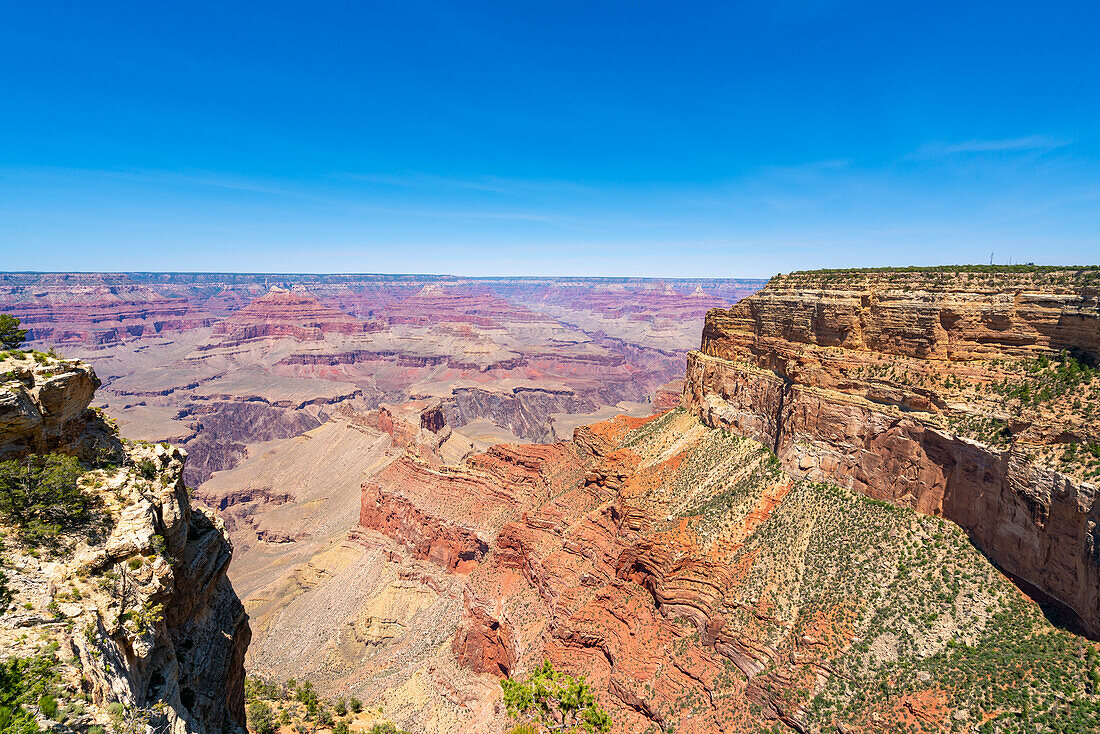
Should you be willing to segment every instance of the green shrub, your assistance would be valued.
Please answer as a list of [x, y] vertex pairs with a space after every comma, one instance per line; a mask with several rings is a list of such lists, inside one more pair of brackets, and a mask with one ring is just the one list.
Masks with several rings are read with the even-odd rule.
[[97, 499], [85, 493], [79, 485], [79, 480], [85, 471], [75, 458], [57, 454], [44, 455], [31, 455], [25, 459], [0, 462], [0, 519], [17, 527], [23, 541], [33, 546], [41, 545], [57, 537], [60, 533], [89, 523], [94, 518], [93, 510], [98, 504]]
[[405, 730], [398, 729], [395, 725], [389, 722], [383, 722], [385, 723], [376, 724], [369, 730], [369, 734], [411, 734]]
[[590, 686], [583, 676], [578, 678], [556, 671], [549, 660], [545, 660], [525, 681], [521, 682], [509, 678], [501, 681], [504, 703], [508, 713], [512, 718], [527, 717], [536, 720], [548, 730], [584, 731], [590, 734], [611, 731], [612, 718], [597, 702]]
[[11, 602], [14, 594], [8, 585], [8, 579], [3, 569], [4, 558], [0, 555], [0, 614], [6, 611]]
[[266, 702], [259, 700], [254, 700], [248, 705], [247, 712], [247, 717], [249, 729], [256, 734], [274, 734], [278, 727], [277, 723], [271, 708]]
[[22, 705], [37, 700], [42, 711], [51, 717], [57, 715], [57, 703], [51, 694], [57, 678], [54, 660], [44, 654], [31, 658], [12, 658], [0, 663], [0, 731], [15, 734], [33, 734], [40, 731], [31, 712]]
[[317, 713], [317, 721], [318, 725], [324, 728], [329, 728], [333, 726], [333, 721], [332, 714], [326, 709], [322, 707], [319, 707]]
[[155, 462], [147, 458], [138, 462], [137, 467], [139, 473], [142, 478], [150, 481], [156, 478], [157, 474], [157, 466]]
[[39, 698], [38, 703], [40, 709], [45, 716], [53, 720], [57, 720], [59, 708], [57, 701], [54, 697], [48, 694], [44, 694]]

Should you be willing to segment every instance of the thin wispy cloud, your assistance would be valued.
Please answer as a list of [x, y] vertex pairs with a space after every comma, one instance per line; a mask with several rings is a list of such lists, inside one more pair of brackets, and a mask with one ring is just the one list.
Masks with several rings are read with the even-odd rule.
[[598, 189], [578, 182], [565, 180], [490, 176], [446, 176], [423, 172], [415, 172], [395, 174], [383, 173], [360, 173], [338, 172], [331, 175], [335, 178], [395, 188], [437, 191], [470, 191], [511, 196], [575, 194], [589, 195], [597, 193]]
[[923, 145], [908, 157], [910, 158], [932, 158], [971, 154], [1008, 152], [1045, 151], [1067, 146], [1075, 142], [1071, 139], [1045, 135], [1031, 135], [1016, 138], [996, 139], [975, 139], [954, 143], [935, 142]]
[[142, 185], [184, 186], [236, 191], [308, 201], [318, 201], [318, 196], [302, 191], [300, 187], [281, 186], [258, 177], [233, 176], [214, 172], [189, 172], [149, 169], [101, 169], [70, 167], [17, 165], [13, 166], [0, 166], [0, 180], [22, 180], [83, 182], [112, 180]]

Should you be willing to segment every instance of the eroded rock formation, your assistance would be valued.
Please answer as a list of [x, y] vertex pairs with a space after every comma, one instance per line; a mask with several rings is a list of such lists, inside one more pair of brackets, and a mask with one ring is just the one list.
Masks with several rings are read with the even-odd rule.
[[20, 358], [7, 357], [0, 361], [0, 438], [0, 458], [64, 449], [91, 458], [98, 444], [109, 451], [108, 432], [99, 417], [87, 409], [100, 382], [91, 367], [78, 360], [61, 360], [28, 355]]
[[[1094, 645], [1050, 625], [1037, 606], [986, 560], [978, 546], [1038, 597], [1058, 600], [1094, 632], [1096, 580], [1094, 484], [1026, 456], [1021, 437], [1056, 435], [1045, 428], [1055, 411], [1028, 411], [999, 448], [960, 434], [959, 413], [972, 416], [992, 403], [988, 388], [1025, 361], [1071, 348], [1088, 358], [1092, 294], [1072, 273], [1067, 286], [1013, 302], [1046, 304], [1043, 313], [999, 311], [997, 334], [980, 332], [980, 314], [1005, 300], [987, 281], [959, 279], [959, 292], [882, 295], [764, 293], [729, 311], [711, 311], [701, 350], [691, 356], [679, 408], [650, 419], [619, 418], [576, 430], [572, 441], [545, 446], [499, 446], [446, 467], [419, 455], [401, 458], [364, 483], [357, 541], [397, 566], [404, 579], [424, 578], [450, 636], [450, 661], [471, 676], [429, 677], [436, 693], [386, 709], [410, 723], [438, 710], [433, 694], [448, 700], [450, 730], [489, 731], [505, 727], [470, 693], [484, 677], [521, 674], [547, 658], [566, 671], [585, 674], [622, 731], [759, 731], [775, 724], [800, 732], [875, 732], [903, 724], [950, 731], [1019, 715], [1010, 700], [983, 699], [1007, 668], [1036, 681], [1044, 669], [1070, 669], [1076, 704], [1067, 709], [1052, 688], [1035, 697], [1047, 717], [1090, 722], [1095, 698], [1076, 659]], [[406, 677], [442, 669], [439, 654], [408, 658], [413, 622], [394, 638]], [[888, 309], [860, 314], [858, 343], [847, 315], [835, 324], [832, 303], [893, 302]], [[925, 322], [968, 324], [966, 334], [908, 334]], [[926, 313], [936, 302], [950, 302], [955, 321]], [[435, 575], [402, 570], [424, 562], [439, 569]], [[987, 352], [995, 336], [1007, 346], [1005, 352]], [[1091, 435], [1087, 414], [1073, 434]], [[1059, 282], [1030, 279], [1030, 289]], [[1061, 303], [1069, 315], [1050, 314]]]
[[212, 513], [192, 507], [182, 475], [186, 453], [165, 444], [123, 445], [107, 421], [87, 408], [99, 380], [85, 363], [28, 355], [0, 361], [6, 395], [0, 427], [0, 457], [21, 459], [31, 453], [66, 453], [103, 468], [88, 470], [79, 480], [84, 492], [98, 501], [99, 520], [90, 530], [59, 537], [56, 548], [42, 552], [22, 545], [20, 531], [8, 532], [3, 544], [8, 585], [15, 591], [12, 603], [0, 616], [0, 655], [25, 654], [28, 629], [41, 633], [44, 642], [54, 641], [65, 654], [59, 670], [65, 695], [90, 698], [92, 706], [75, 725], [108, 724], [112, 716], [143, 722], [173, 734], [244, 731], [244, 656], [250, 637], [247, 614], [225, 575], [233, 552], [223, 525]]
[[[779, 722], [795, 731], [882, 731], [885, 722], [924, 721], [947, 729], [981, 722], [987, 703], [973, 703], [978, 687], [957, 684], [958, 667], [974, 665], [949, 655], [988, 660], [1055, 634], [1082, 651], [1085, 641], [1051, 629], [1036, 607], [981, 557], [959, 529], [941, 520], [877, 503], [851, 491], [790, 478], [764, 445], [709, 426], [683, 410], [648, 419], [621, 418], [577, 430], [572, 441], [546, 446], [502, 446], [452, 467], [431, 468], [422, 460], [400, 459], [363, 486], [361, 526], [353, 537], [433, 603], [432, 632], [448, 630], [452, 663], [431, 648], [411, 657], [410, 640], [429, 631], [412, 617], [373, 653], [369, 669], [398, 664], [393, 686], [405, 681], [433, 681], [428, 691], [378, 698], [392, 718], [413, 722], [434, 721], [442, 704], [449, 713], [447, 727], [429, 731], [499, 731], [507, 726], [499, 713], [487, 719], [494, 691], [479, 681], [523, 673], [548, 658], [560, 669], [585, 675], [616, 719], [616, 731], [642, 732], [654, 727], [690, 732], [759, 731]], [[887, 699], [852, 694], [885, 687], [894, 692]], [[430, 673], [446, 670], [445, 682]]]

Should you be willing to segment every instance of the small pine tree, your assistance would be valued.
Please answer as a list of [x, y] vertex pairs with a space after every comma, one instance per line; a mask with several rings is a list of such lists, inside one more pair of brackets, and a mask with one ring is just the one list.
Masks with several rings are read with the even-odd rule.
[[33, 545], [40, 545], [52, 539], [64, 530], [87, 523], [92, 519], [97, 500], [83, 491], [78, 483], [85, 470], [75, 458], [58, 454], [30, 455], [25, 459], [0, 462], [0, 518], [18, 527], [22, 540]]
[[278, 727], [275, 717], [271, 708], [266, 702], [258, 699], [253, 701], [248, 705], [247, 712], [247, 718], [249, 729], [256, 734], [274, 734]]
[[11, 350], [18, 349], [26, 339], [27, 329], [19, 329], [20, 324], [20, 320], [8, 314], [0, 314], [0, 347], [6, 350]]
[[514, 718], [523, 717], [551, 732], [584, 732], [594, 734], [610, 731], [612, 723], [611, 717], [597, 702], [591, 688], [583, 676], [576, 678], [554, 670], [550, 661], [546, 659], [523, 683], [510, 678], [502, 681], [503, 699], [509, 715]]

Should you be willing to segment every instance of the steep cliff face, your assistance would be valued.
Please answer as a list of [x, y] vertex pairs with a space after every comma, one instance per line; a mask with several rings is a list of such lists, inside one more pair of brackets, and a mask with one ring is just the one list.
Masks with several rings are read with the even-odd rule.
[[1094, 268], [1059, 270], [1055, 268], [996, 271], [986, 269], [938, 268], [906, 270], [797, 272], [773, 278], [763, 290], [729, 310], [718, 309], [709, 313], [703, 336], [704, 350], [711, 343], [717, 357], [722, 343], [765, 347], [768, 340], [933, 359], [963, 361], [986, 357], [1027, 357], [1045, 350], [1077, 349], [1100, 357], [1100, 270]]
[[250, 638], [247, 614], [225, 575], [233, 551], [223, 525], [212, 513], [192, 507], [182, 475], [186, 454], [165, 444], [122, 444], [109, 422], [86, 408], [99, 381], [86, 363], [30, 355], [9, 357], [0, 363], [6, 400], [0, 425], [0, 457], [8, 461], [3, 470], [12, 474], [34, 455], [70, 455], [80, 460], [73, 478], [93, 513], [88, 521], [53, 538], [45, 547], [27, 541], [23, 525], [7, 526], [2, 547], [11, 599], [0, 615], [0, 657], [39, 653], [26, 634], [45, 650], [60, 653], [51, 663], [57, 675], [56, 693], [61, 702], [84, 700], [62, 722], [70, 728], [136, 722], [174, 733], [244, 731], [244, 654]]
[[1078, 458], [1078, 447], [1096, 445], [1100, 425], [1087, 398], [1099, 385], [1090, 366], [1100, 355], [1100, 270], [993, 272], [958, 271], [797, 273], [773, 279], [764, 290], [729, 309], [708, 312], [700, 351], [690, 354], [682, 404], [709, 425], [734, 431], [773, 448], [787, 470], [798, 477], [834, 482], [867, 495], [957, 522], [999, 566], [1073, 612], [1090, 635], [1100, 635], [1100, 507], [1095, 502], [1095, 466]]

